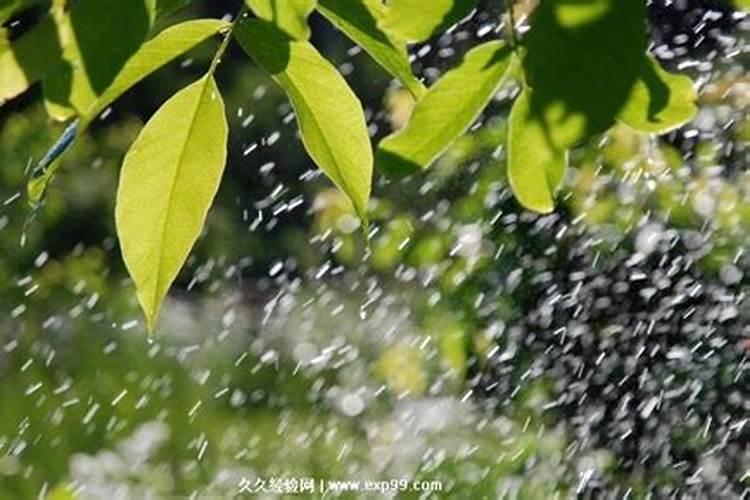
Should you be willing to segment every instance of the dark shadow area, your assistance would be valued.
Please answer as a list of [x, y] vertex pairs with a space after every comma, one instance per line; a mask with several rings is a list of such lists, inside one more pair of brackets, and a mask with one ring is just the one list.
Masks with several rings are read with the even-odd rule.
[[[584, 0], [553, 0], [541, 3], [534, 14], [531, 23], [532, 28], [524, 40], [525, 52], [524, 67], [529, 84], [534, 91], [534, 98], [531, 103], [532, 114], [539, 117], [549, 129], [552, 142], [560, 149], [569, 148], [609, 128], [628, 99], [641, 70], [646, 48], [646, 17], [644, 1], [636, 0], [614, 0], [596, 5]], [[661, 97], [658, 102], [667, 102]]]
[[293, 39], [270, 22], [255, 18], [241, 22], [236, 28], [237, 40], [242, 47], [253, 59], [259, 65], [272, 74], [278, 74], [284, 71], [289, 64], [291, 45]]
[[433, 32], [432, 35], [433, 36], [442, 32], [458, 22], [464, 17], [468, 15], [477, 5], [477, 0], [456, 0], [452, 5], [451, 9], [446, 13], [441, 22]]
[[403, 178], [410, 175], [415, 174], [423, 170], [422, 166], [402, 156], [389, 151], [377, 148], [375, 154], [375, 168], [388, 177], [394, 179]]
[[656, 71], [654, 67], [647, 58], [644, 57], [641, 71], [640, 78], [645, 84], [649, 91], [649, 95], [650, 99], [648, 109], [648, 119], [654, 122], [658, 122], [659, 120], [657, 115], [669, 105], [670, 93], [669, 86], [665, 84]]
[[151, 21], [147, 7], [144, 0], [112, 0], [104, 2], [100, 0], [79, 0], [73, 6], [70, 14], [72, 26], [80, 51], [83, 67], [94, 91], [99, 94], [109, 85], [131, 55], [135, 52], [145, 40], [149, 32]]
[[1, 101], [15, 97], [26, 90], [28, 86], [43, 78], [50, 69], [62, 63], [62, 49], [56, 25], [51, 15], [45, 15], [35, 22], [31, 20], [30, 27], [11, 42], [9, 49], [12, 53], [18, 68], [23, 74], [25, 81], [18, 80], [4, 81], [6, 87], [2, 89]]
[[22, 16], [27, 11], [33, 7], [39, 7], [41, 6], [48, 7], [50, 0], [0, 0], [0, 24], [5, 24], [8, 20], [16, 18], [21, 14]]

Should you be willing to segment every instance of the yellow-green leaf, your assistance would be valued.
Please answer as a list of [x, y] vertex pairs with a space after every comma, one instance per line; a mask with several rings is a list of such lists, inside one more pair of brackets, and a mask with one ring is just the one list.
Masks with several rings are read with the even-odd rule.
[[305, 41], [294, 41], [270, 23], [260, 20], [247, 20], [235, 27], [235, 34], [241, 46], [259, 65], [268, 71], [289, 97], [295, 111], [303, 143], [310, 156], [323, 171], [350, 199], [358, 215], [366, 222], [372, 178], [373, 158], [369, 135], [361, 104], [344, 79], [329, 62], [325, 60], [311, 44]]
[[125, 264], [136, 286], [138, 298], [151, 331], [164, 298], [200, 234], [208, 211], [216, 194], [225, 165], [228, 130], [223, 102], [212, 76], [207, 75], [170, 98], [156, 113], [143, 129], [125, 157], [117, 195], [116, 212], [117, 231]]
[[410, 119], [405, 127], [384, 139], [379, 145], [376, 159], [378, 168], [392, 175], [403, 175], [427, 168], [460, 136], [465, 133], [487, 105], [502, 84], [510, 66], [512, 50], [500, 41], [491, 41], [478, 46], [468, 52], [459, 66], [447, 72], [417, 103]]
[[310, 29], [307, 22], [307, 18], [315, 8], [317, 0], [246, 0], [247, 4], [258, 18], [271, 22], [283, 31], [294, 38], [301, 40], [307, 40], [310, 36]]
[[449, 27], [471, 12], [477, 2], [476, 0], [389, 0], [386, 4], [383, 17], [380, 23], [381, 28], [396, 38], [408, 42], [420, 42]]
[[695, 115], [697, 111], [697, 95], [691, 79], [685, 75], [673, 74], [665, 71], [653, 57], [644, 57], [642, 71], [631, 92], [630, 97], [618, 115], [618, 119], [623, 123], [636, 130], [649, 133], [663, 134], [681, 126], [690, 121]]
[[554, 193], [561, 183], [567, 168], [567, 151], [557, 149], [552, 142], [544, 120], [533, 112], [531, 91], [525, 90], [516, 100], [511, 111], [509, 129], [507, 169], [510, 185], [517, 200], [525, 207], [536, 212], [547, 213], [554, 209]]
[[419, 98], [426, 90], [424, 86], [413, 74], [404, 44], [392, 39], [378, 27], [377, 22], [379, 0], [365, 0], [361, 1], [343, 0], [320, 0], [317, 9], [320, 13], [364, 50], [381, 66], [399, 80], [411, 93], [414, 97]]
[[54, 21], [51, 16], [46, 16], [17, 39], [11, 42], [4, 39], [0, 40], [0, 105], [24, 92], [33, 84], [45, 76], [51, 67], [59, 63], [62, 51]]

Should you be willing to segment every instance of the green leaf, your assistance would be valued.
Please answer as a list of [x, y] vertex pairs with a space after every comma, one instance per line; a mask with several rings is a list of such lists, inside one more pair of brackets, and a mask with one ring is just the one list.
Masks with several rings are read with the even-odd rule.
[[44, 83], [44, 90], [48, 112], [54, 119], [65, 120], [87, 109], [109, 85], [132, 54], [136, 52], [147, 36], [154, 16], [151, 5], [145, 0], [79, 0], [73, 3], [69, 14], [58, 13], [58, 29], [64, 48], [64, 62], [53, 69]]
[[404, 86], [418, 99], [426, 90], [422, 83], [413, 76], [411, 66], [404, 45], [392, 39], [377, 26], [377, 4], [380, 0], [365, 0], [361, 1], [343, 0], [320, 0], [317, 9], [325, 17], [335, 26], [361, 47], [381, 66], [401, 81]]
[[567, 167], [567, 151], [556, 148], [549, 137], [549, 132], [542, 118], [533, 114], [533, 93], [526, 89], [516, 100], [511, 111], [509, 129], [507, 171], [510, 184], [517, 200], [525, 207], [536, 212], [547, 213], [554, 209], [554, 193], [562, 181]]
[[138, 298], [146, 318], [148, 329], [152, 330], [163, 300], [200, 234], [208, 212], [219, 186], [226, 160], [228, 129], [223, 101], [212, 76], [207, 75], [179, 92], [167, 101], [147, 123], [126, 155], [120, 178], [116, 206], [116, 226], [125, 264], [136, 286]]
[[17, 39], [11, 42], [4, 40], [0, 43], [0, 105], [24, 92], [33, 84], [45, 76], [51, 67], [59, 63], [62, 51], [53, 19], [49, 16], [46, 16]]
[[315, 162], [324, 172], [350, 199], [358, 215], [363, 221], [367, 222], [367, 207], [371, 189], [373, 161], [369, 135], [361, 104], [343, 78], [329, 62], [324, 59], [310, 43], [291, 39], [271, 24], [260, 20], [248, 20], [235, 27], [235, 36], [244, 50], [262, 67], [268, 71], [289, 97], [296, 114], [303, 143], [307, 151]]
[[294, 38], [301, 40], [307, 40], [310, 36], [310, 29], [307, 22], [307, 18], [315, 8], [318, 0], [246, 0], [247, 4], [258, 18], [272, 23], [286, 33]]
[[[223, 29], [229, 27], [229, 22], [213, 19], [201, 19], [184, 22], [166, 29], [144, 44], [138, 52], [128, 61], [112, 83], [82, 114], [83, 125], [79, 126], [76, 134], [80, 135], [89, 123], [103, 110], [129, 89], [174, 58], [184, 53]], [[39, 203], [50, 181], [61, 165], [60, 156], [64, 150], [54, 157], [44, 156], [50, 160], [37, 166], [39, 171], [29, 183], [28, 196], [31, 203]]]
[[610, 128], [627, 101], [640, 72], [642, 59], [646, 48], [645, 2], [641, 0], [544, 0], [535, 10], [530, 22], [531, 28], [524, 40], [525, 53], [523, 63], [528, 85], [534, 90], [534, 113], [545, 121], [551, 139], [558, 149], [566, 149]]
[[501, 86], [510, 66], [512, 50], [500, 41], [491, 41], [478, 46], [468, 52], [459, 66], [447, 72], [417, 103], [409, 121], [403, 129], [387, 137], [380, 143], [376, 157], [377, 166], [388, 174], [401, 175], [428, 168], [457, 138], [464, 134], [481, 113]]
[[389, 0], [382, 19], [380, 23], [380, 27], [397, 39], [407, 42], [418, 42], [428, 39], [433, 35], [455, 24], [468, 14], [476, 6], [477, 0]]
[[690, 121], [697, 112], [696, 100], [697, 96], [692, 80], [687, 76], [670, 73], [664, 70], [654, 58], [650, 56], [643, 59], [643, 69], [624, 108], [620, 112], [618, 118], [621, 122], [639, 131], [658, 134], [663, 134], [679, 127]]

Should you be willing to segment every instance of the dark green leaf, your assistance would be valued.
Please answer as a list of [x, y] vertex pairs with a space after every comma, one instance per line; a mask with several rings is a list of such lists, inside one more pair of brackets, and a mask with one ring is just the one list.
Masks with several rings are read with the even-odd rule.
[[0, 24], [4, 23], [16, 14], [24, 10], [37, 4], [41, 4], [45, 2], [45, 0], [0, 0]]
[[606, 130], [613, 125], [618, 114], [625, 104], [638, 77], [645, 48], [645, 2], [641, 0], [546, 0], [538, 6], [531, 20], [531, 28], [524, 41], [526, 52], [523, 62], [528, 84], [534, 91], [534, 99], [531, 103], [533, 114], [543, 118], [548, 134], [558, 149], [566, 149]]

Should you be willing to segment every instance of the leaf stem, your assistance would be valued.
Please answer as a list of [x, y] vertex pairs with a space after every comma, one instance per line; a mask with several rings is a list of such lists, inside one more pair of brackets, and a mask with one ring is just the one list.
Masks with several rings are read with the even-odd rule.
[[515, 0], [505, 0], [507, 12], [509, 25], [507, 30], [511, 47], [515, 51], [517, 50], [518, 42], [515, 31], [514, 1]]
[[213, 57], [208, 72], [208, 74], [212, 75], [221, 61], [221, 59], [226, 50], [233, 35], [234, 30], [237, 24], [245, 15], [247, 11], [247, 6], [243, 0], [243, 4], [227, 30], [221, 43]]

